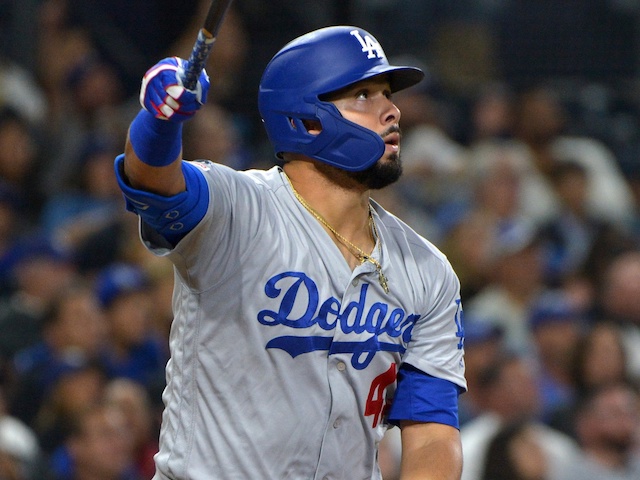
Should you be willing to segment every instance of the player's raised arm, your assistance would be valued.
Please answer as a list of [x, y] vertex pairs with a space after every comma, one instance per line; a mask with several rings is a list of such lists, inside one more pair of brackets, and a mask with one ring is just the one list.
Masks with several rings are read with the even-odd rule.
[[167, 196], [175, 195], [185, 190], [185, 181], [181, 165], [182, 141], [182, 126], [184, 121], [192, 117], [205, 102], [209, 86], [209, 80], [205, 71], [201, 72], [195, 90], [188, 90], [182, 85], [183, 72], [186, 64], [185, 60], [172, 56], [161, 61], [146, 72], [143, 79], [140, 94], [140, 101], [142, 108], [131, 124], [125, 147], [125, 155], [121, 173], [131, 187]]
[[140, 95], [140, 101], [143, 107], [130, 125], [125, 147], [125, 153], [116, 157], [115, 172], [118, 183], [125, 196], [127, 210], [136, 213], [147, 228], [155, 232], [158, 238], [163, 238], [163, 248], [173, 247], [198, 224], [205, 214], [208, 204], [208, 191], [205, 180], [198, 168], [188, 162], [182, 161], [182, 123], [193, 116], [205, 101], [209, 86], [209, 82], [206, 72], [202, 71], [193, 90], [186, 89], [182, 82], [185, 61], [176, 57], [171, 57], [163, 60], [148, 70], [143, 79]]

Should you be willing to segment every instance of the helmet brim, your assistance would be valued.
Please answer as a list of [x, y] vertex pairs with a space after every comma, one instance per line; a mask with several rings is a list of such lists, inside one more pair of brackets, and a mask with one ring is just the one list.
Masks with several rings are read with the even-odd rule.
[[340, 88], [321, 93], [319, 96], [324, 97], [333, 93], [347, 89], [361, 81], [371, 79], [378, 76], [384, 75], [388, 76], [391, 92], [394, 93], [413, 86], [419, 83], [424, 79], [425, 75], [423, 71], [416, 67], [404, 66], [379, 65], [359, 75], [354, 75], [353, 78], [347, 79], [343, 78], [343, 80], [347, 80], [345, 84], [341, 85]]
[[388, 74], [392, 93], [411, 87], [419, 83], [424, 79], [425, 73], [420, 69], [416, 67], [404, 66], [389, 66], [384, 73]]

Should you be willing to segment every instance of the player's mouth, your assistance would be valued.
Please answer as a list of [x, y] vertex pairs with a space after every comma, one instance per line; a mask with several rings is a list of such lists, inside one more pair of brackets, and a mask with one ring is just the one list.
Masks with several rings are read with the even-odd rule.
[[399, 132], [394, 131], [390, 133], [383, 138], [386, 148], [396, 152], [399, 150], [400, 136]]

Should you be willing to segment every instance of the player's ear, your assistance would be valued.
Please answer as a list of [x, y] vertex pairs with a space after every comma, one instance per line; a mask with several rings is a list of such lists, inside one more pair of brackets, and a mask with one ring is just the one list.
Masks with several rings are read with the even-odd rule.
[[318, 135], [322, 130], [322, 125], [320, 121], [318, 120], [303, 119], [302, 122], [307, 132], [313, 135]]

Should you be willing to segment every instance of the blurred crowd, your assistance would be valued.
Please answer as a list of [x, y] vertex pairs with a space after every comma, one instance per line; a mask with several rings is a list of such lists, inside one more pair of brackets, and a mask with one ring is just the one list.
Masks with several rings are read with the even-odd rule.
[[[184, 130], [184, 159], [207, 158], [242, 170], [276, 163], [261, 127], [256, 105], [258, 77], [270, 57], [290, 38], [328, 24], [354, 23], [374, 33], [393, 62], [415, 63], [428, 73], [425, 82], [393, 97], [402, 113], [404, 177], [396, 185], [375, 194], [375, 199], [427, 237], [447, 255], [461, 279], [469, 392], [461, 396], [460, 417], [465, 462], [463, 480], [640, 479], [640, 88], [640, 6], [634, 1], [386, 0], [346, 0], [322, 2], [235, 0], [206, 67], [213, 81], [208, 102]], [[147, 480], [152, 478], [171, 319], [172, 266], [148, 253], [139, 241], [136, 216], [127, 213], [113, 174], [113, 160], [122, 150], [128, 125], [139, 108], [137, 93], [144, 70], [169, 54], [187, 58], [209, 2], [201, 0], [0, 0], [0, 480]], [[398, 429], [391, 429], [379, 454], [386, 480], [398, 479]]]

